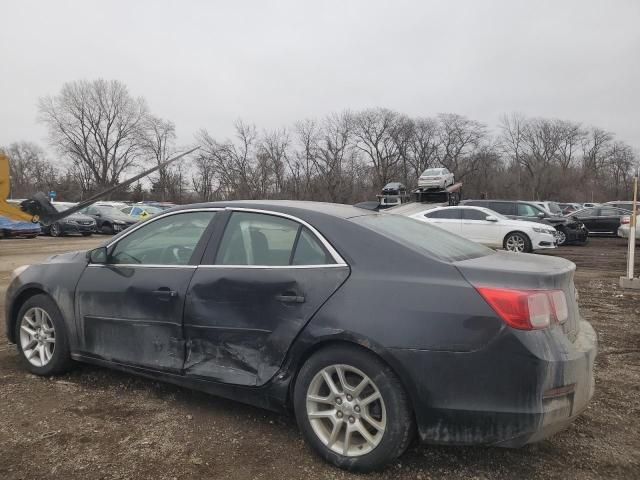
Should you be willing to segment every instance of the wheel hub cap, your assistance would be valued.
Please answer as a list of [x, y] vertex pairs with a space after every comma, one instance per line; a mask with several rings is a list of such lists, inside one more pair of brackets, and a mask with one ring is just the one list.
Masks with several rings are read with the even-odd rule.
[[368, 453], [378, 446], [383, 437], [386, 427], [386, 409], [381, 394], [374, 382], [360, 370], [347, 365], [332, 365], [319, 371], [310, 384], [307, 394], [307, 414], [312, 428], [323, 444], [335, 452], [345, 456], [355, 457]]
[[25, 312], [20, 324], [20, 330], [19, 339], [22, 350], [27, 360], [33, 365], [37, 367], [43, 367], [49, 363], [53, 355], [55, 348], [55, 331], [52, 320], [49, 315], [44, 309], [37, 307], [32, 307]]

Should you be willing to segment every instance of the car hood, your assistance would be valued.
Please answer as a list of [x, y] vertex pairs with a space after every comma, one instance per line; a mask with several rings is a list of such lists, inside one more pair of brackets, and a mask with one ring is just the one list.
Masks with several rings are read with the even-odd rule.
[[500, 220], [500, 224], [506, 226], [522, 228], [533, 228], [532, 223], [541, 223], [547, 226], [551, 230], [554, 228], [550, 225], [542, 222], [531, 222], [520, 220], [505, 219], [507, 220]]
[[74, 213], [72, 214], [67, 216], [62, 219], [69, 219], [77, 221], [91, 221], [95, 220], [91, 217], [87, 215], [80, 213]]
[[60, 254], [56, 254], [49, 257], [44, 260], [41, 264], [46, 264], [69, 263], [87, 263], [86, 256], [86, 251], [73, 251]]

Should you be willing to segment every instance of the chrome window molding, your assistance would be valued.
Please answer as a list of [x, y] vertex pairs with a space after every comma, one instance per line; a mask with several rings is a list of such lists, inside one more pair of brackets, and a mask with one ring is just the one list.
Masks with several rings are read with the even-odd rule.
[[306, 265], [221, 265], [217, 264], [209, 265], [204, 264], [196, 265], [174, 265], [152, 264], [95, 264], [89, 263], [88, 267], [109, 267], [146, 268], [188, 268], [192, 269], [201, 268], [253, 269], [300, 269], [325, 268], [348, 267], [346, 262], [335, 249], [317, 229], [307, 222], [295, 216], [284, 213], [268, 210], [239, 207], [203, 207], [199, 208], [185, 209], [156, 215], [152, 218], [139, 224], [117, 239], [107, 244], [105, 248], [109, 249], [120, 241], [139, 229], [151, 223], [166, 217], [184, 213], [208, 211], [223, 211], [223, 210], [263, 214], [281, 217], [291, 220], [300, 224], [309, 229], [312, 233], [322, 244], [327, 250], [336, 263], [332, 264]]
[[109, 264], [98, 264], [90, 263], [87, 267], [115, 267], [138, 268], [177, 268], [196, 269], [198, 265], [186, 265], [164, 264]]
[[[336, 263], [337, 264], [327, 264], [308, 266], [314, 268], [332, 266], [348, 266], [346, 262], [329, 242], [324, 237], [317, 229], [305, 221], [295, 216], [279, 212], [267, 210], [238, 207], [226, 207], [227, 210], [242, 212], [265, 214], [275, 216], [286, 218], [296, 222], [308, 228], [327, 250]], [[278, 266], [241, 265], [237, 266], [219, 265], [212, 265], [215, 267], [234, 267], [238, 268], [247, 267], [277, 268]], [[305, 267], [303, 266], [286, 265], [288, 266], [281, 266], [284, 268], [299, 267]]]
[[109, 248], [139, 229], [151, 223], [166, 217], [179, 214], [186, 213], [206, 211], [221, 211], [225, 209], [218, 207], [214, 207], [208, 208], [204, 207], [200, 208], [187, 209], [170, 212], [159, 214], [146, 221], [142, 222], [134, 227], [123, 235], [117, 239], [107, 244], [106, 247], [108, 250]]
[[341, 263], [339, 264], [328, 264], [306, 265], [275, 265], [271, 266], [267, 265], [222, 265], [218, 264], [214, 265], [198, 265], [197, 268], [212, 269], [304, 269], [327, 268], [343, 268], [349, 266], [345, 263]]

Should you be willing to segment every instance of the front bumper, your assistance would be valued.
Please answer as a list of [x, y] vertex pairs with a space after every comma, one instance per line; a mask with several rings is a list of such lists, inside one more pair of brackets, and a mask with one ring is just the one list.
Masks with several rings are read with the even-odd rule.
[[472, 352], [442, 352], [396, 349], [393, 354], [406, 371], [412, 383], [415, 409], [421, 440], [428, 443], [470, 445], [479, 444], [515, 447], [540, 440], [568, 426], [577, 415], [585, 409], [594, 392], [593, 365], [597, 349], [596, 333], [588, 322], [580, 321], [580, 330], [574, 342], [570, 342], [559, 326], [546, 330], [527, 332], [506, 328], [493, 342], [481, 350]]
[[557, 247], [557, 241], [555, 235], [551, 234], [541, 233], [540, 234], [536, 234], [534, 238], [532, 238], [532, 245], [534, 250], [552, 249]]
[[564, 230], [567, 238], [565, 243], [582, 242], [587, 241], [588, 235], [588, 231], [584, 225], [565, 225]]
[[62, 232], [66, 234], [71, 233], [96, 233], [96, 223], [89, 224], [69, 223], [61, 223]]

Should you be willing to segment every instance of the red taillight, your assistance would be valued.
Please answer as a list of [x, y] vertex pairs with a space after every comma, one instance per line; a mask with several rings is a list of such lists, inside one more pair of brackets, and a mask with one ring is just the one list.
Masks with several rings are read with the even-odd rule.
[[621, 216], [620, 223], [623, 224], [630, 224], [630, 216], [623, 216], [622, 218]]
[[562, 323], [568, 319], [568, 311], [566, 298], [562, 290], [518, 290], [487, 287], [478, 287], [477, 290], [498, 315], [510, 326], [517, 329], [526, 330], [542, 329], [548, 327], [553, 320]]

